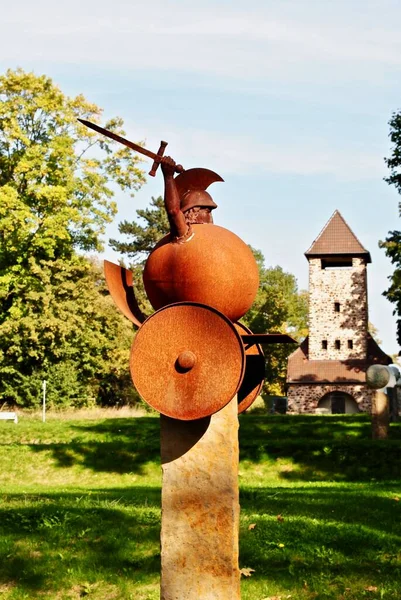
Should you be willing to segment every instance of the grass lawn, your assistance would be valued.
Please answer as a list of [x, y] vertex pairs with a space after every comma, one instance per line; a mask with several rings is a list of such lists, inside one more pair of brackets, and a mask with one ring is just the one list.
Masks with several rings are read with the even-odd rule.
[[[33, 599], [54, 600], [87, 598], [95, 600], [155, 600], [159, 598], [160, 461], [159, 456], [159, 419], [152, 416], [90, 419], [77, 416], [71, 420], [52, 419], [44, 424], [37, 419], [21, 416], [19, 424], [0, 421], [0, 600]], [[370, 441], [370, 422], [365, 416], [255, 416], [251, 414], [240, 418], [240, 476], [241, 498], [240, 567], [255, 570], [242, 579], [242, 600], [377, 599], [400, 600], [401, 594], [401, 425], [392, 425], [389, 441]]]

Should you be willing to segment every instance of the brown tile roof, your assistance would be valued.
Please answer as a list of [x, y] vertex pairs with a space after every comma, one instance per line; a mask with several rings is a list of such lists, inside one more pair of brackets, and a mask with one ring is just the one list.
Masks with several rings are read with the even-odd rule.
[[341, 215], [337, 209], [333, 214], [311, 246], [305, 253], [305, 257], [339, 255], [365, 256], [367, 262], [371, 262], [370, 255], [368, 251], [364, 248]]
[[308, 338], [305, 339], [297, 350], [291, 354], [288, 360], [287, 379], [287, 383], [364, 383], [366, 370], [372, 364], [389, 364], [392, 362], [391, 358], [384, 353], [372, 337], [368, 334], [367, 360], [358, 360], [352, 359], [344, 361], [328, 360], [308, 360]]

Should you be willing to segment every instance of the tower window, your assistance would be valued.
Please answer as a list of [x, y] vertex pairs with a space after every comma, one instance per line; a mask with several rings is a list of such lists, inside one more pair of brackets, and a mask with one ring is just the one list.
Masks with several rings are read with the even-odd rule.
[[328, 345], [327, 340], [322, 340], [322, 348], [323, 350], [327, 350]]
[[339, 257], [333, 256], [335, 257], [327, 257], [321, 259], [321, 269], [347, 269], [352, 268], [352, 257]]
[[341, 346], [341, 344], [340, 340], [335, 340], [335, 348], [336, 350], [340, 350]]
[[335, 302], [334, 304], [334, 308], [335, 312], [340, 312], [340, 304], [339, 302]]
[[348, 340], [348, 349], [353, 349], [353, 340]]

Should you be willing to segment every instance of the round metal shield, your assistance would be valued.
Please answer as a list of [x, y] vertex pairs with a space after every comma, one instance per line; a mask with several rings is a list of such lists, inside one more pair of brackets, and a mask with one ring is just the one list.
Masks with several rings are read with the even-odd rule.
[[216, 309], [198, 303], [184, 302], [167, 306], [156, 312], [144, 322], [136, 335], [131, 349], [130, 366], [132, 379], [139, 394], [149, 405], [164, 415], [181, 420], [195, 420], [211, 415], [223, 408], [236, 394], [242, 382], [245, 366], [245, 350], [240, 336], [231, 321]]
[[[243, 380], [238, 392], [238, 413], [240, 414], [249, 408], [260, 393], [262, 389], [265, 375], [265, 363], [264, 354], [261, 345], [257, 344], [245, 346], [245, 372]], [[252, 334], [251, 330], [240, 322], [236, 322], [235, 326], [239, 334]]]

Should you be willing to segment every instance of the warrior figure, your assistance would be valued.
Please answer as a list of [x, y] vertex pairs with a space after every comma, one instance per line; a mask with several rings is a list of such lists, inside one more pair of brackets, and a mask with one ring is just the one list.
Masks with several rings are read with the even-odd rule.
[[178, 243], [184, 243], [192, 239], [193, 231], [191, 225], [198, 224], [213, 224], [213, 219], [211, 212], [217, 206], [206, 189], [211, 183], [224, 180], [210, 169], [196, 168], [188, 170], [173, 178], [177, 168], [175, 161], [170, 157], [164, 157], [161, 166], [164, 175], [165, 189], [164, 201], [170, 225], [171, 241]]

